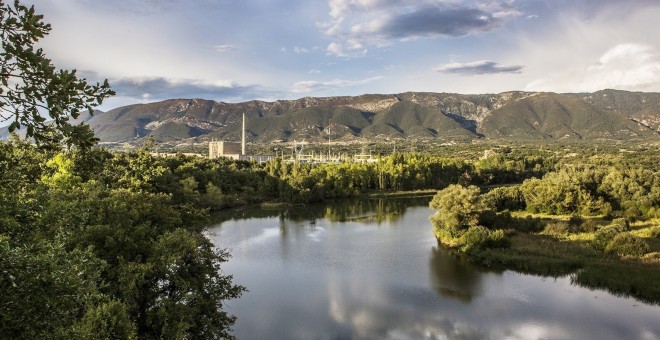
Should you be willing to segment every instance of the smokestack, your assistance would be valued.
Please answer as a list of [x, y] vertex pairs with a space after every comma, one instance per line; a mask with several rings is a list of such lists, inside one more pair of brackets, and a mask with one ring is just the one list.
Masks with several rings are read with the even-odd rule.
[[246, 125], [245, 127], [246, 122], [245, 117], [245, 113], [243, 113], [242, 119], [242, 133], [241, 150], [241, 154], [244, 155], [246, 154], [246, 138], [245, 134], [246, 132]]

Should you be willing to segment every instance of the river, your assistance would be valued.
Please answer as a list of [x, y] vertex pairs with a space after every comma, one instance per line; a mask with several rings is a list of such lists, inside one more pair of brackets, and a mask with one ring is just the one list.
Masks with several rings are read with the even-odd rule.
[[428, 217], [432, 214], [427, 199], [388, 199], [352, 200], [339, 203], [299, 206], [281, 210], [247, 209], [228, 211], [218, 217], [220, 221], [209, 229], [209, 236], [217, 247], [229, 250], [232, 257], [223, 267], [223, 272], [234, 276], [234, 283], [244, 285], [249, 290], [240, 299], [227, 301], [226, 310], [238, 317], [233, 334], [240, 339], [584, 339], [660, 339], [660, 306], [646, 304], [632, 298], [618, 297], [602, 290], [592, 290], [571, 284], [571, 277], [548, 278], [474, 266], [464, 258], [439, 247], [432, 234]]

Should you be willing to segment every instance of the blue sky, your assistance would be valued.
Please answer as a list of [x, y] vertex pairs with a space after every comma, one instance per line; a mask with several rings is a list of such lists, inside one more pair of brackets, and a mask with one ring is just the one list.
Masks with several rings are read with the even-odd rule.
[[34, 5], [52, 26], [52, 33], [39, 43], [57, 67], [77, 70], [90, 81], [108, 79], [118, 94], [101, 109], [173, 98], [201, 98], [230, 102], [289, 99], [311, 96], [357, 95], [368, 93], [396, 93], [410, 91], [473, 93], [494, 93], [513, 90], [567, 92], [595, 91], [606, 88], [640, 91], [660, 91], [660, 1], [654, 0], [418, 0], [112, 0], [34, 0], [25, 2]]

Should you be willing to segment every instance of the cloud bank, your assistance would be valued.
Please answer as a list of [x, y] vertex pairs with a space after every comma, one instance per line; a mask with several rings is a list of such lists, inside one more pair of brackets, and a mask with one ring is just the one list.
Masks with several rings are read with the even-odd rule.
[[485, 5], [470, 6], [457, 1], [443, 1], [375, 0], [329, 0], [331, 22], [323, 24], [325, 34], [334, 40], [327, 47], [328, 53], [343, 57], [351, 57], [365, 55], [367, 46], [385, 46], [399, 40], [412, 40], [420, 38], [449, 37], [459, 37], [471, 34], [490, 31], [502, 25], [507, 18], [520, 15], [508, 2], [491, 2]]
[[130, 77], [110, 80], [111, 87], [117, 94], [117, 96], [145, 100], [159, 100], [175, 98], [211, 98], [215, 99], [230, 98], [243, 98], [257, 95], [263, 95], [265, 92], [257, 86], [241, 86], [225, 80], [220, 80], [212, 82], [203, 80], [159, 77]]

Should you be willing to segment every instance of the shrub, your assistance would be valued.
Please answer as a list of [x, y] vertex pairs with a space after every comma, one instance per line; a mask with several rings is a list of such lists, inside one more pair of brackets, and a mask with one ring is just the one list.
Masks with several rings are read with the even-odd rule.
[[569, 217], [568, 224], [571, 229], [575, 229], [579, 227], [584, 221], [585, 220], [581, 217], [576, 215], [572, 215], [570, 218]]
[[613, 220], [612, 221], [611, 225], [621, 226], [619, 227], [621, 227], [623, 231], [629, 231], [630, 229], [630, 227], [629, 220], [625, 218], [617, 218]]
[[595, 220], [591, 219], [586, 219], [580, 226], [580, 231], [584, 232], [588, 232], [590, 233], [594, 232], [598, 229], [598, 225]]
[[525, 201], [519, 186], [512, 186], [510, 187], [499, 187], [491, 190], [483, 195], [484, 200], [487, 206], [497, 211], [508, 210], [525, 210]]
[[503, 247], [508, 245], [508, 241], [505, 236], [503, 230], [498, 230], [492, 231], [485, 227], [481, 226], [472, 226], [460, 237], [461, 250], [467, 252], [474, 250], [481, 250], [492, 247]]
[[529, 215], [524, 218], [514, 218], [511, 226], [516, 230], [522, 232], [536, 232], [542, 230], [543, 226], [540, 218], [534, 217]]
[[648, 211], [646, 215], [647, 217], [652, 218], [660, 218], [660, 208], [652, 207], [651, 207]]
[[617, 235], [611, 240], [605, 248], [605, 253], [615, 254], [619, 256], [633, 256], [638, 257], [642, 256], [650, 251], [650, 247], [644, 240], [639, 237], [626, 232]]
[[490, 211], [486, 211], [479, 216], [478, 224], [486, 227], [491, 230], [502, 229], [514, 229], [521, 232], [537, 232], [543, 229], [542, 219], [533, 217], [529, 215], [526, 217], [515, 217], [507, 210], [497, 213]]
[[618, 234], [624, 231], [623, 227], [619, 225], [612, 224], [612, 225], [607, 226], [600, 229], [595, 233], [594, 238], [592, 242], [592, 247], [603, 252], [607, 246], [614, 238]]
[[556, 221], [549, 223], [545, 226], [544, 231], [549, 234], [556, 235], [562, 235], [566, 234], [570, 232], [570, 227], [568, 223], [560, 221]]
[[478, 224], [479, 215], [486, 210], [480, 196], [480, 189], [475, 186], [464, 187], [460, 185], [449, 185], [448, 187], [439, 191], [433, 198], [429, 204], [430, 208], [435, 209], [435, 213], [430, 219], [438, 235], [440, 229], [444, 229], [448, 231], [452, 237], [460, 237], [465, 230], [470, 227]]

